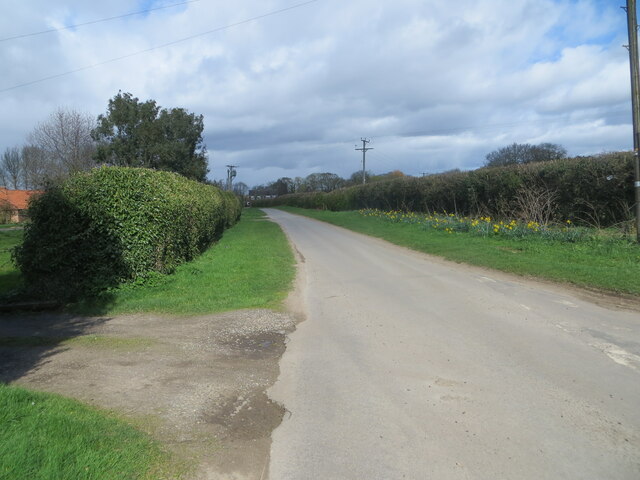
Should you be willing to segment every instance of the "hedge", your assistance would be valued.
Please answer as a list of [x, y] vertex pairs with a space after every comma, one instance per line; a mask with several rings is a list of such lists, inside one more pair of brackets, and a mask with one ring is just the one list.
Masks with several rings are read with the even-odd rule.
[[526, 198], [548, 196], [551, 204], [551, 218], [557, 221], [570, 220], [579, 224], [587, 224], [607, 227], [630, 219], [634, 202], [633, 191], [633, 154], [625, 152], [588, 157], [579, 157], [548, 162], [503, 167], [483, 168], [474, 171], [437, 174], [421, 178], [409, 177], [337, 190], [327, 193], [291, 194], [268, 200], [259, 200], [255, 205], [264, 207], [282, 205], [339, 211], [366, 208], [427, 212], [445, 212], [476, 216], [488, 216], [502, 218], [523, 216], [522, 203]]
[[241, 207], [236, 196], [215, 187], [189, 180], [175, 173], [139, 168], [113, 167], [101, 167], [88, 172], [76, 174], [59, 186], [51, 188], [32, 202], [29, 209], [31, 221], [25, 228], [23, 244], [14, 251], [14, 260], [22, 273], [28, 288], [40, 297], [70, 300], [95, 293], [120, 283], [145, 278], [152, 272], [170, 273], [181, 263], [191, 260], [202, 252], [240, 217]]

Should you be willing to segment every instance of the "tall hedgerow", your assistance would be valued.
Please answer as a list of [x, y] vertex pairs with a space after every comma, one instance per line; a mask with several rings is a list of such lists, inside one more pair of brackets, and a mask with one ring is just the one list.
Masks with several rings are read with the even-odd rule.
[[231, 193], [222, 191], [215, 187], [189, 180], [175, 173], [138, 168], [114, 167], [101, 167], [88, 172], [76, 174], [61, 185], [50, 189], [32, 202], [29, 209], [31, 221], [25, 228], [23, 244], [14, 251], [14, 259], [23, 274], [27, 287], [43, 297], [67, 300], [94, 293], [123, 282], [144, 278], [152, 272], [169, 273], [179, 264], [190, 260], [202, 252], [229, 227], [239, 219], [241, 208], [238, 199]]
[[464, 215], [482, 215], [494, 217], [515, 217], [527, 215], [522, 206], [531, 197], [547, 196], [552, 218], [559, 221], [570, 220], [577, 223], [608, 226], [628, 220], [633, 202], [633, 156], [628, 153], [614, 153], [592, 157], [581, 157], [538, 163], [491, 168], [483, 168], [473, 171], [444, 173], [420, 178], [404, 177], [388, 181], [341, 189], [326, 193], [292, 194], [258, 202], [256, 206], [288, 205], [297, 207], [336, 210], [353, 210], [365, 208], [427, 212], [449, 212]]

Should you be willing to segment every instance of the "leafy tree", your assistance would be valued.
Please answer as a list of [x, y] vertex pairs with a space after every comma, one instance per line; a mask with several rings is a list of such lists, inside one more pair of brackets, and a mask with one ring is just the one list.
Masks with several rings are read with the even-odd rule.
[[181, 108], [163, 109], [153, 100], [141, 102], [131, 94], [119, 92], [114, 98], [109, 100], [106, 114], [98, 116], [98, 125], [92, 132], [92, 137], [99, 143], [95, 159], [101, 162], [114, 165], [143, 167], [173, 171], [195, 180], [204, 181], [207, 173], [206, 148], [203, 143], [202, 134], [204, 127], [202, 115], [196, 115]]
[[514, 144], [503, 147], [486, 155], [486, 159], [485, 166], [492, 167], [548, 161], [566, 158], [567, 152], [565, 148], [557, 144], [547, 143], [543, 143], [536, 145], [512, 143]]

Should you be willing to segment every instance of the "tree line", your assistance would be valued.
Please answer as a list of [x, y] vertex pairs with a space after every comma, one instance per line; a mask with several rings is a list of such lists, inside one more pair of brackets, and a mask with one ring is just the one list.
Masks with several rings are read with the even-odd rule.
[[[270, 196], [279, 196], [292, 193], [319, 192], [330, 192], [337, 189], [362, 184], [362, 171], [357, 171], [347, 178], [343, 178], [336, 174], [327, 172], [323, 173], [313, 173], [305, 177], [282, 177], [275, 181], [265, 184], [256, 186], [250, 190], [250, 195], [263, 197]], [[379, 175], [375, 175], [368, 171], [365, 172], [365, 179], [366, 183], [378, 182], [402, 177], [406, 175], [398, 170]]]
[[[295, 193], [316, 192], [322, 192], [327, 193], [338, 189], [362, 184], [362, 171], [356, 171], [348, 178], [343, 178], [333, 173], [313, 173], [304, 178], [300, 177], [291, 178], [283, 177], [275, 181], [265, 184], [256, 186], [250, 190], [250, 195], [258, 197], [269, 197]], [[567, 150], [561, 145], [550, 143], [543, 143], [535, 145], [514, 143], [486, 154], [484, 168], [489, 168], [513, 165], [521, 165], [562, 159], [567, 157]], [[373, 175], [370, 171], [365, 172], [366, 183], [370, 183], [391, 180], [405, 176], [402, 172], [396, 170], [382, 175]], [[450, 173], [459, 172], [458, 168], [450, 171]]]
[[[203, 116], [192, 113], [183, 108], [162, 108], [153, 100], [141, 101], [130, 93], [119, 92], [108, 103], [106, 112], [96, 117], [68, 108], [58, 108], [44, 121], [36, 125], [27, 137], [26, 142], [22, 147], [7, 148], [0, 158], [0, 183], [9, 188], [41, 189], [65, 179], [75, 172], [88, 170], [96, 166], [105, 165], [143, 167], [176, 172], [188, 178], [205, 182], [208, 171], [206, 147], [203, 142], [202, 134], [204, 129]], [[283, 177], [250, 189], [242, 182], [233, 185], [237, 195], [272, 196], [306, 192], [329, 192], [341, 188], [362, 184], [362, 171], [357, 171], [347, 178], [328, 172], [311, 174], [306, 177]], [[546, 143], [535, 145], [514, 143], [486, 154], [484, 166], [489, 168], [517, 164], [526, 164], [567, 158], [567, 151], [561, 145]], [[380, 175], [365, 172], [366, 183], [383, 181], [405, 176], [397, 170]], [[225, 184], [210, 181], [224, 189]]]
[[204, 182], [208, 173], [206, 147], [203, 142], [202, 134], [204, 127], [203, 116], [193, 114], [182, 108], [162, 108], [153, 100], [141, 101], [129, 93], [118, 92], [108, 103], [106, 112], [95, 118], [88, 114], [67, 108], [58, 108], [47, 119], [35, 126], [28, 136], [24, 145], [7, 148], [0, 159], [0, 181], [4, 186], [14, 189], [40, 189], [63, 180], [75, 172], [88, 170], [100, 165], [143, 167], [176, 172], [188, 178]]

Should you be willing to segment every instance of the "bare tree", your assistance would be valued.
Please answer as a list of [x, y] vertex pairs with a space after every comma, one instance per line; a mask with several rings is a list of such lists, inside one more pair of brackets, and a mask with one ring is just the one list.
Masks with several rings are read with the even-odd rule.
[[50, 176], [50, 172], [48, 172], [47, 159], [46, 152], [36, 146], [30, 145], [25, 145], [22, 149], [22, 166], [23, 184], [26, 189], [41, 189], [45, 187]]
[[23, 168], [22, 167], [22, 160], [20, 150], [16, 147], [11, 148], [7, 148], [3, 154], [0, 168], [2, 171], [3, 182], [6, 187], [16, 189], [20, 188]]
[[325, 173], [312, 173], [305, 178], [305, 186], [308, 191], [318, 191], [329, 192], [341, 187], [344, 186], [345, 181], [336, 174], [327, 172]]
[[64, 177], [75, 172], [88, 169], [96, 165], [93, 158], [96, 148], [95, 143], [91, 136], [91, 132], [96, 123], [94, 118], [87, 114], [66, 108], [59, 108], [50, 115], [48, 119], [36, 126], [28, 138], [30, 145], [41, 150], [45, 154], [47, 176], [51, 178]]
[[240, 196], [244, 196], [248, 195], [249, 188], [248, 187], [244, 182], [238, 182], [233, 185], [233, 192]]

